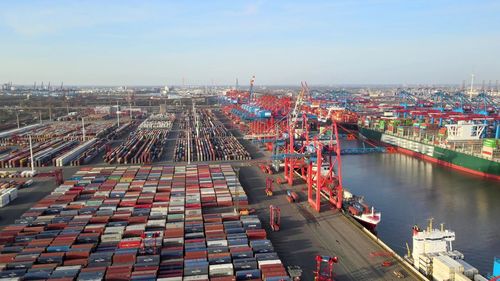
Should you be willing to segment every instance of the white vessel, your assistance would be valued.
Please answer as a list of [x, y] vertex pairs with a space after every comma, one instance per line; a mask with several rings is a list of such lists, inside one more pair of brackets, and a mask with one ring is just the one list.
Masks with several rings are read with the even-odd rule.
[[344, 189], [343, 195], [344, 199], [343, 201], [344, 209], [352, 216], [361, 223], [370, 228], [375, 228], [381, 220], [381, 212], [375, 212], [374, 206], [370, 206], [365, 203], [363, 197], [355, 196], [350, 192]]
[[487, 281], [487, 279], [480, 275], [477, 269], [463, 260], [465, 256], [460, 252], [453, 249], [452, 244], [455, 239], [455, 232], [445, 229], [442, 223], [440, 229], [434, 229], [432, 223], [432, 219], [430, 219], [428, 229], [422, 230], [417, 225], [413, 226], [412, 252], [408, 246], [408, 253], [405, 257], [411, 264], [423, 274], [430, 278], [430, 280], [441, 281], [447, 280], [464, 281], [468, 281], [472, 280], [479, 281]]

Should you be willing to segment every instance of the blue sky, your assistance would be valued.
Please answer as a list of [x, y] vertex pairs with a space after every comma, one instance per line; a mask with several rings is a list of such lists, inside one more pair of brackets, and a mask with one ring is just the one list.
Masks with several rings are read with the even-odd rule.
[[404, 0], [274, 1], [118, 1], [1, 1], [0, 9], [0, 82], [11, 81], [16, 84], [31, 84], [35, 81], [85, 85], [146, 85], [181, 84], [184, 77], [186, 84], [233, 84], [236, 76], [244, 86], [252, 75], [256, 75], [256, 84], [298, 84], [304, 80], [311, 84], [388, 84], [419, 83], [423, 84], [460, 83], [474, 73], [478, 80], [500, 80], [500, 1], [421, 0]]

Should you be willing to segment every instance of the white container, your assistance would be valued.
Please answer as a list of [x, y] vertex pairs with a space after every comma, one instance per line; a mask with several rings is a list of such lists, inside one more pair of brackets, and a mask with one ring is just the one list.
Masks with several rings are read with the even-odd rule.
[[13, 188], [10, 188], [8, 191], [10, 201], [12, 201], [17, 198], [18, 194], [18, 193], [17, 189]]
[[59, 266], [55, 268], [55, 271], [66, 270], [77, 270], [81, 269], [82, 266], [80, 265], [75, 265], [73, 266]]
[[210, 265], [209, 268], [209, 273], [210, 277], [221, 276], [233, 276], [233, 267], [232, 263], [228, 263], [226, 264]]
[[167, 278], [158, 278], [157, 281], [183, 281], [183, 278], [181, 277], [171, 277]]
[[487, 281], [489, 280], [484, 277], [478, 274], [477, 274], [475, 275], [474, 276], [474, 281]]
[[9, 204], [10, 202], [10, 198], [8, 193], [4, 193], [0, 194], [0, 207], [3, 207]]
[[228, 245], [228, 241], [226, 240], [215, 240], [211, 241], [207, 241], [206, 244], [207, 242], [207, 247], [213, 247], [226, 246]]
[[455, 281], [471, 281], [471, 279], [461, 273], [455, 273], [454, 278]]
[[459, 263], [448, 256], [442, 255], [444, 256], [438, 256], [433, 258], [433, 274], [432, 272], [433, 277], [438, 278], [439, 276], [439, 280], [453, 280], [455, 273], [462, 273], [464, 269]]
[[194, 276], [187, 276], [183, 278], [183, 281], [194, 281], [205, 280], [209, 280], [209, 276], [207, 275], [196, 275]]
[[106, 227], [104, 231], [104, 234], [123, 234], [125, 227], [123, 226], [118, 226], [116, 227]]
[[275, 260], [268, 260], [258, 261], [258, 267], [260, 270], [262, 266], [265, 265], [269, 265], [282, 264], [281, 261], [282, 260], [277, 259]]
[[462, 265], [464, 269], [463, 274], [468, 277], [468, 278], [472, 280], [474, 276], [475, 275], [479, 273], [477, 269], [463, 260], [455, 260]]

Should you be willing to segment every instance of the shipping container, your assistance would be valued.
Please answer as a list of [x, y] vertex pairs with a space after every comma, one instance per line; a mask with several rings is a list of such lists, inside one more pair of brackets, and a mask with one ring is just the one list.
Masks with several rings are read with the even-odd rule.
[[[84, 167], [28, 210], [13, 224], [0, 231], [0, 263], [7, 265], [0, 270], [0, 276], [38, 278], [47, 279], [92, 280], [110, 279], [117, 280], [218, 280], [222, 281], [267, 279], [287, 275], [257, 216], [240, 216], [231, 212], [221, 212], [218, 206], [230, 206], [239, 194], [234, 194], [232, 187], [240, 186], [230, 165], [190, 165], [185, 166], [154, 166]], [[229, 186], [228, 181], [235, 182]]]

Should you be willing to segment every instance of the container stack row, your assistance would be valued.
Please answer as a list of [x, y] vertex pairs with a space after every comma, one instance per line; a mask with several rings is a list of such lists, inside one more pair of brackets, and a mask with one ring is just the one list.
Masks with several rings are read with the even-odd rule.
[[[220, 193], [223, 179], [235, 177], [234, 171], [227, 165], [192, 166], [145, 166], [84, 168], [27, 211], [13, 224], [0, 231], [0, 277], [21, 280], [57, 279], [66, 280], [162, 280], [166, 281], [201, 280], [227, 281], [246, 280], [290, 280], [284, 267], [256, 216], [240, 216], [232, 212], [226, 212], [212, 204], [204, 204], [203, 189], [214, 189], [217, 204], [219, 195], [227, 198], [227, 193]], [[220, 206], [226, 206], [223, 199]]]
[[[36, 143], [38, 142], [42, 143], [50, 141], [54, 139], [82, 141], [83, 133], [82, 121], [74, 121], [72, 122], [54, 122], [41, 125], [32, 128], [18, 133], [14, 136], [10, 135], [4, 137], [0, 137], [0, 144], [5, 145], [16, 145], [27, 146], [29, 142], [29, 135], [32, 139], [32, 142]], [[112, 132], [116, 126], [116, 121], [112, 120], [103, 120], [101, 121], [94, 121], [85, 123], [85, 138], [88, 139], [95, 137], [103, 137]]]
[[179, 162], [194, 161], [247, 160], [252, 158], [246, 149], [241, 144], [225, 127], [214, 114], [211, 110], [206, 109], [196, 110], [196, 116], [190, 111], [184, 113], [181, 119], [180, 126], [181, 132], [177, 141], [174, 157], [174, 161]]
[[106, 149], [107, 144], [107, 140], [94, 138], [87, 141], [74, 148], [66, 153], [55, 159], [55, 166], [66, 166], [68, 165], [73, 166], [78, 166], [82, 164], [89, 164], [92, 160]]
[[[81, 129], [77, 130], [71, 130], [67, 127], [56, 129], [56, 123], [49, 125], [39, 126], [20, 135], [12, 136], [8, 138], [12, 144], [16, 143], [16, 148], [5, 147], [5, 149], [10, 149], [0, 153], [0, 168], [29, 167], [31, 164], [30, 149], [26, 144], [28, 135], [32, 135], [32, 144], [34, 163], [35, 167], [50, 166], [54, 165], [59, 166], [89, 164], [95, 157], [104, 151], [108, 142], [123, 133], [132, 126], [132, 123], [127, 123], [119, 127], [108, 122], [103, 123], [90, 124], [85, 126], [85, 142], [82, 141]], [[55, 133], [50, 133], [50, 129], [54, 129]]]
[[104, 159], [106, 163], [131, 164], [151, 163], [162, 156], [167, 142], [167, 137], [175, 119], [175, 114], [156, 114], [143, 121], [133, 133], [120, 145], [105, 154]]
[[[78, 144], [78, 141], [66, 141], [57, 139], [46, 142], [41, 142], [34, 144], [32, 149], [33, 151], [34, 165], [37, 167], [53, 165], [56, 158], [65, 153]], [[31, 165], [30, 149], [27, 147], [0, 156], [0, 168], [27, 167]]]

